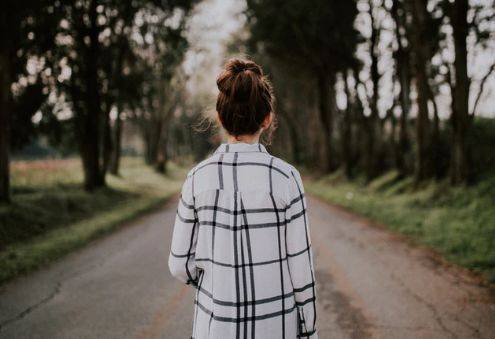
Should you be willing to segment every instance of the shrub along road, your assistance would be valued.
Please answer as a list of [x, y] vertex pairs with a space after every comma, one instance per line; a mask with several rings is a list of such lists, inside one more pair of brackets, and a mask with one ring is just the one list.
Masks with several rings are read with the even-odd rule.
[[[319, 332], [321, 338], [487, 338], [495, 332], [495, 302], [491, 291], [476, 284], [476, 280], [460, 269], [439, 264], [428, 251], [408, 245], [398, 237], [383, 229], [371, 226], [364, 220], [349, 214], [316, 199], [310, 197], [310, 217], [318, 283]], [[138, 219], [115, 233], [98, 240], [46, 268], [15, 280], [3, 286], [0, 292], [0, 338], [188, 338], [191, 332], [193, 289], [174, 280], [168, 272], [167, 259], [177, 200], [173, 200], [160, 211]]]

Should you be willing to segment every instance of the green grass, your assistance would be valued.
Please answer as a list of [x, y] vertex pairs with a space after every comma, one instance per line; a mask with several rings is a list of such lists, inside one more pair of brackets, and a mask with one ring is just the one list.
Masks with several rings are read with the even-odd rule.
[[376, 179], [367, 185], [360, 182], [349, 182], [343, 179], [340, 173], [307, 182], [307, 191], [332, 203], [340, 205], [378, 222], [383, 223], [393, 230], [411, 237], [414, 241], [432, 248], [441, 254], [449, 261], [482, 273], [488, 282], [495, 283], [495, 176], [486, 179], [471, 187], [452, 187], [446, 182], [428, 182], [416, 188], [410, 178], [398, 180], [396, 174], [392, 172]]
[[87, 243], [100, 235], [110, 232], [119, 225], [160, 205], [168, 198], [179, 190], [185, 175], [184, 170], [171, 164], [168, 176], [163, 176], [144, 165], [140, 159], [124, 158], [120, 177], [107, 175], [108, 187], [102, 188], [91, 194], [81, 189], [82, 175], [79, 161], [75, 159], [25, 162], [13, 163], [12, 170], [13, 204], [0, 206], [0, 283], [32, 270], [65, 254]]

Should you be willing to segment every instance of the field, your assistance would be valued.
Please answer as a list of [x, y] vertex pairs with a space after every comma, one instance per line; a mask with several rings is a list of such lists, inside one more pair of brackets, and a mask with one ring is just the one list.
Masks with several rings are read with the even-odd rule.
[[108, 187], [100, 189], [92, 194], [86, 192], [81, 188], [82, 176], [80, 161], [76, 159], [20, 162], [13, 162], [12, 170], [13, 203], [9, 206], [0, 206], [0, 283], [20, 274], [24, 273], [61, 256], [102, 234], [110, 231], [123, 222], [133, 218], [161, 204], [168, 198], [179, 190], [185, 174], [184, 170], [171, 164], [168, 176], [160, 175], [147, 166], [139, 159], [124, 158], [120, 177], [107, 175]]
[[446, 182], [435, 182], [425, 183], [418, 187], [414, 186], [411, 179], [397, 180], [396, 174], [392, 172], [378, 178], [369, 184], [347, 182], [339, 173], [307, 183], [307, 190], [319, 197], [383, 224], [393, 230], [411, 237], [415, 242], [433, 248], [449, 261], [479, 272], [491, 283], [495, 283], [495, 176], [488, 177], [474, 186], [453, 188]]

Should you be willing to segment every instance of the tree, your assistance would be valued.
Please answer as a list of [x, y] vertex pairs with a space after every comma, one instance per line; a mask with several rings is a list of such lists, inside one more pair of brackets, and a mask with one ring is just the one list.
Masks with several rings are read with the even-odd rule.
[[392, 17], [394, 21], [395, 35], [397, 43], [397, 48], [394, 53], [395, 65], [395, 71], [400, 84], [400, 91], [399, 98], [401, 113], [399, 123], [399, 134], [396, 153], [396, 167], [401, 177], [403, 177], [410, 173], [406, 159], [406, 154], [409, 152], [410, 146], [408, 127], [408, 119], [411, 107], [410, 90], [411, 86], [410, 57], [410, 47], [407, 38], [403, 33], [406, 29], [406, 23], [404, 7], [402, 1], [393, 1], [390, 10]]
[[418, 111], [416, 121], [416, 141], [417, 147], [415, 177], [416, 181], [421, 181], [425, 179], [430, 175], [428, 162], [430, 158], [428, 154], [429, 144], [429, 132], [428, 101], [428, 79], [427, 66], [429, 62], [428, 46], [424, 43], [427, 41], [427, 1], [423, 0], [412, 0], [409, 5], [412, 18], [411, 41], [414, 47], [415, 55], [414, 69], [415, 71], [415, 82], [417, 93], [417, 101]]
[[[11, 40], [6, 38], [5, 34], [1, 34], [2, 47], [0, 51], [0, 137], [0, 202], [6, 202], [10, 201], [9, 173], [10, 121], [11, 99], [10, 87], [12, 82], [10, 74], [10, 62], [12, 54]], [[8, 19], [9, 14], [3, 7], [0, 11], [0, 32], [7, 32], [7, 27], [9, 26]]]
[[248, 23], [251, 34], [251, 43], [255, 50], [260, 50], [289, 64], [295, 64], [303, 71], [312, 74], [317, 89], [320, 125], [323, 131], [321, 145], [324, 155], [320, 162], [321, 169], [327, 171], [335, 168], [335, 162], [331, 151], [332, 147], [333, 123], [336, 114], [335, 91], [335, 84], [338, 72], [345, 69], [353, 58], [358, 36], [353, 24], [357, 13], [355, 1], [333, 0], [321, 0], [309, 2], [293, 0], [283, 1], [257, 1], [247, 0], [247, 6]]
[[[127, 42], [122, 40], [131, 40], [134, 33], [140, 32], [143, 37], [149, 34], [153, 35], [153, 30], [160, 30], [166, 20], [180, 10], [185, 16], [196, 1], [188, 0], [163, 2], [146, 0], [128, 2], [92, 0], [74, 0], [63, 6], [65, 13], [63, 35], [69, 42], [59, 46], [71, 72], [70, 78], [60, 85], [60, 90], [65, 93], [72, 107], [74, 128], [77, 138], [84, 171], [84, 188], [89, 191], [105, 185], [105, 173], [110, 162], [113, 147], [109, 114], [116, 104], [118, 110], [117, 131], [113, 138], [119, 144], [120, 111], [125, 105], [123, 97], [119, 92], [124, 90], [118, 81], [123, 80], [122, 74], [124, 61], [115, 52], [123, 54], [128, 50]], [[157, 45], [167, 45], [170, 41], [160, 39], [169, 37], [160, 36], [153, 41]], [[136, 27], [135, 19], [139, 15], [141, 20], [140, 26]], [[112, 157], [118, 156], [118, 150]]]
[[189, 44], [184, 36], [186, 16], [183, 16], [180, 23], [175, 27], [164, 25], [166, 17], [150, 25], [148, 29], [153, 33], [153, 38], [149, 43], [145, 43], [140, 46], [139, 60], [135, 67], [140, 68], [143, 75], [143, 85], [140, 97], [136, 104], [137, 108], [134, 113], [134, 119], [140, 127], [145, 145], [145, 160], [147, 164], [154, 166], [161, 172], [165, 172], [168, 155], [167, 151], [168, 129], [170, 121], [180, 101], [184, 86], [184, 80], [179, 69]]
[[[324, 171], [333, 170], [340, 166], [348, 178], [360, 171], [369, 180], [394, 166], [401, 179], [413, 173], [416, 183], [432, 178], [441, 179], [449, 172], [453, 184], [463, 184], [473, 179], [473, 160], [471, 127], [475, 114], [480, 108], [495, 70], [495, 62], [486, 64], [486, 57], [493, 48], [493, 0], [478, 2], [443, 0], [436, 1], [418, 0], [383, 1], [379, 0], [341, 1], [271, 1], [253, 0], [247, 2], [248, 44], [250, 53], [268, 69], [275, 88], [281, 125], [279, 135], [285, 140], [276, 142], [277, 150], [287, 156], [294, 154], [295, 161], [305, 161], [298, 154], [307, 154], [316, 149], [324, 150], [318, 161]], [[451, 126], [443, 122], [449, 93], [451, 101]], [[468, 74], [468, 62], [484, 58], [483, 62], [473, 68], [473, 75]], [[392, 93], [384, 93], [383, 86], [389, 78], [393, 83]], [[319, 134], [317, 128], [322, 131], [319, 143], [308, 142], [309, 137]], [[392, 103], [383, 116], [378, 112], [387, 102]], [[383, 67], [389, 60], [395, 64], [393, 70]], [[302, 122], [311, 132], [299, 128]], [[356, 16], [356, 4], [361, 12]], [[360, 34], [354, 31], [354, 25], [359, 29]], [[445, 136], [453, 136], [449, 143]], [[339, 126], [338, 132], [334, 127], [336, 122]], [[344, 108], [344, 96], [348, 104]], [[416, 115], [411, 117], [413, 109]]]
[[[495, 70], [495, 62], [488, 66], [486, 73], [478, 80], [468, 75], [468, 52], [475, 56], [479, 52], [490, 47], [494, 31], [492, 23], [494, 16], [494, 2], [490, 1], [471, 4], [466, 0], [452, 2], [445, 0], [440, 3], [443, 13], [445, 24], [452, 26], [452, 36], [455, 58], [453, 62], [445, 62], [445, 68], [447, 69], [446, 82], [451, 88], [451, 116], [450, 120], [452, 129], [451, 160], [450, 165], [450, 176], [452, 184], [465, 184], [473, 179], [470, 161], [470, 151], [467, 140], [472, 126], [472, 121], [485, 90], [485, 84]], [[470, 112], [469, 105], [469, 100], [472, 90], [472, 86], [477, 83], [479, 84], [477, 93], [474, 97], [474, 103]], [[473, 44], [468, 46], [468, 36], [471, 36]]]
[[[68, 43], [59, 46], [60, 52], [66, 58], [71, 74], [70, 78], [60, 85], [61, 92], [65, 93], [72, 107], [72, 111], [74, 116], [72, 120], [84, 171], [84, 186], [86, 190], [91, 191], [98, 187], [105, 185], [105, 162], [100, 161], [100, 156], [108, 146], [108, 119], [109, 107], [112, 103], [105, 96], [103, 85], [106, 78], [112, 78], [112, 69], [104, 66], [105, 54], [109, 49], [101, 41], [111, 42], [113, 29], [112, 24], [117, 22], [116, 17], [121, 16], [124, 11], [131, 9], [131, 13], [124, 24], [133, 23], [133, 18], [139, 7], [133, 7], [131, 2], [119, 8], [114, 2], [101, 3], [97, 0], [80, 1], [75, 0], [64, 6], [65, 14], [65, 20], [61, 34], [68, 39]], [[106, 149], [104, 158], [109, 157]], [[107, 107], [104, 111], [105, 103]], [[102, 148], [102, 144], [107, 146]]]
[[[109, 170], [114, 176], [119, 174], [121, 151], [121, 144], [123, 124], [123, 111], [127, 108], [131, 107], [139, 98], [139, 86], [140, 82], [143, 77], [133, 67], [137, 59], [132, 36], [135, 28], [135, 20], [136, 10], [129, 6], [123, 5], [120, 15], [115, 17], [110, 25], [111, 32], [110, 41], [110, 45], [114, 47], [106, 49], [103, 60], [103, 67], [109, 76], [104, 81], [103, 93], [106, 113], [105, 114], [103, 144], [103, 171]], [[111, 124], [110, 113], [115, 111], [115, 117], [112, 128]]]
[[352, 94], [352, 87], [350, 83], [350, 76], [347, 72], [343, 74], [344, 89], [347, 100], [346, 107], [343, 113], [342, 121], [341, 134], [341, 149], [343, 166], [346, 177], [350, 179], [352, 175], [354, 164], [353, 153], [353, 136], [352, 129], [354, 114], [356, 107], [356, 99]]
[[38, 110], [46, 97], [42, 92], [43, 86], [38, 76], [37, 81], [24, 85], [17, 84], [19, 95], [23, 98], [29, 97], [29, 102], [18, 100], [11, 89], [21, 77], [26, 74], [26, 64], [28, 59], [34, 55], [47, 58], [45, 53], [53, 47], [57, 21], [60, 17], [60, 13], [52, 2], [43, 0], [22, 2], [9, 0], [5, 0], [0, 3], [0, 66], [0, 202], [6, 202], [10, 201], [9, 154], [12, 143], [11, 142], [12, 122], [23, 121], [30, 121], [31, 116]]
[[[371, 33], [369, 45], [371, 62], [370, 71], [370, 76], [373, 89], [370, 101], [370, 108], [371, 112], [369, 117], [367, 117], [367, 127], [365, 132], [367, 137], [366, 144], [365, 163], [367, 180], [370, 181], [378, 174], [378, 162], [380, 142], [379, 138], [381, 134], [379, 130], [378, 121], [380, 119], [378, 106], [379, 96], [379, 83], [381, 76], [378, 69], [379, 55], [379, 46], [381, 30], [380, 27], [380, 23], [376, 21], [374, 10], [375, 6], [373, 0], [368, 0]], [[381, 0], [377, 6], [381, 6]]]
[[467, 71], [467, 45], [466, 41], [468, 33], [468, 26], [467, 15], [469, 6], [467, 0], [457, 0], [452, 4], [451, 15], [451, 22], [453, 29], [453, 34], [455, 50], [455, 60], [454, 64], [455, 72], [455, 78], [453, 107], [452, 114], [453, 136], [453, 147], [451, 177], [452, 182], [456, 184], [467, 182], [468, 176], [468, 161], [466, 140], [470, 122], [469, 119], [469, 79]]
[[8, 2], [2, 2], [2, 7], [0, 7], [0, 34], [2, 43], [0, 51], [0, 139], [0, 202], [7, 202], [10, 200], [9, 173], [9, 163], [10, 113], [12, 100], [11, 99], [11, 84], [12, 84], [10, 59], [11, 61], [15, 49], [8, 33], [8, 28], [10, 27], [9, 16], [12, 12], [6, 9]]

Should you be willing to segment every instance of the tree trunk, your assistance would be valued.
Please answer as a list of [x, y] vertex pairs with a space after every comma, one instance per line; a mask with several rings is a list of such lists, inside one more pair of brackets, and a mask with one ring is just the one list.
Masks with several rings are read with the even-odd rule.
[[[8, 49], [7, 51], [4, 45], [0, 51], [0, 202], [10, 202], [10, 184], [9, 161], [9, 155], [10, 121], [11, 97], [10, 88], [11, 84], [10, 77], [10, 66]], [[4, 26], [4, 22], [6, 14], [4, 12], [1, 16], [1, 29], [3, 30]]]
[[403, 16], [400, 15], [398, 6], [400, 5], [400, 1], [393, 1], [392, 4], [391, 14], [395, 22], [395, 32], [398, 45], [398, 49], [394, 54], [400, 87], [400, 100], [401, 114], [399, 122], [399, 133], [397, 146], [398, 150], [396, 153], [396, 167], [400, 177], [404, 177], [409, 174], [409, 167], [407, 163], [405, 155], [409, 152], [410, 144], [407, 123], [411, 106], [410, 93], [411, 74], [410, 73], [410, 61], [409, 50], [404, 47], [402, 40], [401, 28], [405, 27]]
[[163, 124], [161, 119], [154, 119], [145, 123], [146, 129], [144, 132], [146, 143], [146, 149], [145, 160], [147, 164], [152, 166], [156, 165], [158, 159], [158, 155], [161, 137], [162, 129]]
[[416, 181], [421, 181], [427, 178], [430, 174], [428, 168], [429, 167], [428, 160], [429, 159], [428, 150], [429, 123], [428, 112], [426, 83], [427, 79], [425, 74], [421, 71], [417, 72], [418, 110], [418, 114], [416, 122], [417, 153], [417, 160], [415, 177]]
[[[287, 129], [287, 136], [290, 140], [290, 150], [292, 154], [292, 161], [296, 164], [301, 163], [302, 159], [301, 154], [302, 156], [300, 141], [297, 119], [294, 114], [289, 113], [290, 108], [288, 109], [284, 109], [282, 114], [280, 114], [280, 119], [283, 119], [283, 123]], [[287, 143], [283, 142], [281, 146], [286, 151], [288, 151], [287, 147], [288, 147]], [[298, 113], [298, 111], [292, 109], [291, 111]], [[286, 98], [286, 100], [290, 100], [290, 98]]]
[[343, 161], [344, 172], [347, 178], [352, 178], [353, 162], [352, 145], [353, 141], [352, 134], [352, 113], [354, 106], [349, 86], [348, 80], [346, 75], [344, 75], [344, 86], [345, 92], [347, 99], [347, 104], [346, 108], [344, 112], [343, 120], [341, 144], [342, 157]]
[[379, 85], [380, 75], [378, 69], [378, 46], [380, 30], [376, 28], [372, 11], [373, 7], [372, 0], [369, 3], [370, 8], [369, 13], [371, 20], [370, 54], [371, 59], [370, 74], [373, 85], [373, 93], [370, 104], [371, 113], [368, 119], [367, 137], [366, 166], [366, 176], [368, 181], [370, 181], [378, 174], [378, 170], [377, 166], [378, 162], [377, 158], [379, 153], [378, 149], [380, 144], [379, 138], [378, 127], [379, 111], [378, 113], [379, 89]]
[[301, 109], [307, 109], [309, 106], [299, 102], [297, 95], [303, 93], [300, 91], [304, 91], [306, 99], [311, 96], [307, 94], [307, 88], [302, 89], [297, 82], [294, 87], [290, 86], [290, 91], [283, 96], [284, 100], [283, 107], [280, 107], [281, 113], [279, 116], [283, 121], [284, 125], [287, 126], [288, 136], [290, 139], [290, 146], [293, 160], [295, 164], [300, 164], [303, 160], [303, 151], [302, 142], [300, 134], [300, 119]]
[[331, 148], [333, 120], [332, 113], [330, 107], [329, 96], [330, 86], [333, 86], [333, 81], [331, 81], [331, 77], [325, 72], [319, 72], [317, 75], [318, 101], [320, 121], [322, 126], [322, 158], [320, 162], [321, 170], [326, 173], [332, 170], [333, 165]]
[[355, 129], [354, 138], [355, 142], [353, 156], [353, 163], [362, 168], [366, 169], [365, 158], [366, 158], [365, 154], [366, 152], [365, 147], [367, 125], [367, 118], [364, 114], [364, 104], [359, 94], [359, 86], [363, 85], [359, 78], [359, 70], [355, 65], [352, 70], [352, 75], [354, 79], [354, 91], [356, 94], [355, 99], [355, 108], [353, 111], [353, 120], [355, 123], [356, 128]]
[[436, 179], [440, 179], [442, 175], [442, 167], [440, 161], [440, 122], [438, 106], [435, 99], [433, 92], [429, 86], [429, 100], [433, 107], [433, 121], [431, 135], [431, 153], [430, 151], [431, 159], [431, 163], [434, 170], [434, 175]]
[[404, 177], [409, 174], [409, 167], [407, 163], [405, 155], [410, 151], [410, 144], [408, 128], [408, 119], [411, 105], [410, 94], [410, 84], [411, 78], [409, 69], [410, 65], [408, 56], [405, 56], [400, 62], [399, 70], [400, 84], [400, 98], [401, 114], [399, 122], [399, 138], [398, 142], [399, 154], [396, 165], [400, 177]]
[[114, 175], [119, 175], [121, 152], [122, 144], [121, 146], [122, 132], [122, 126], [121, 113], [122, 109], [119, 103], [117, 110], [117, 116], [115, 122], [113, 138], [113, 148], [111, 156], [110, 165], [110, 173]]
[[102, 175], [104, 178], [108, 169], [109, 169], [111, 158], [113, 151], [112, 133], [111, 133], [109, 105], [107, 108], [108, 112], [106, 112], [104, 117], [103, 134], [103, 139], [102, 165], [101, 172], [102, 170]]
[[[110, 157], [109, 169], [111, 174], [118, 176], [119, 175], [121, 152], [122, 126], [122, 117], [121, 117], [124, 105], [123, 104], [123, 89], [119, 86], [116, 101], [116, 106], [117, 114], [114, 127], [110, 132], [111, 133], [112, 151]], [[120, 83], [123, 83], [124, 61], [127, 52], [126, 48], [125, 39], [122, 35], [120, 38], [119, 51], [118, 56], [114, 70], [114, 79]]]
[[100, 163], [99, 159], [100, 151], [100, 123], [101, 109], [98, 79], [98, 68], [97, 64], [98, 60], [98, 48], [99, 50], [97, 19], [97, 0], [92, 0], [90, 4], [89, 15], [90, 20], [89, 35], [90, 43], [87, 52], [86, 97], [86, 116], [81, 150], [83, 154], [82, 155], [84, 174], [84, 186], [86, 190], [91, 191], [98, 187], [105, 185], [104, 176], [100, 168]]
[[468, 31], [467, 14], [469, 6], [467, 0], [456, 0], [452, 5], [451, 21], [453, 29], [453, 33], [455, 49], [455, 60], [454, 64], [455, 70], [455, 80], [453, 108], [452, 112], [453, 116], [453, 144], [451, 176], [451, 181], [455, 184], [460, 184], [468, 182], [468, 159], [467, 138], [468, 130], [470, 126], [468, 105], [469, 95], [469, 79], [467, 71], [467, 47], [466, 42]]
[[156, 164], [156, 170], [160, 173], [164, 174], [167, 172], [168, 152], [168, 126], [166, 126], [162, 132], [159, 150], [158, 149], [158, 154]]
[[[402, 161], [403, 156], [400, 152], [399, 143], [397, 139], [397, 132], [398, 126], [397, 119], [393, 113], [394, 107], [391, 107], [388, 112], [387, 114], [390, 121], [391, 126], [390, 139], [389, 144], [390, 144], [392, 148], [392, 152], [394, 159], [394, 163], [396, 167], [397, 168], [398, 168], [398, 164]], [[399, 171], [399, 177], [403, 177]]]
[[424, 30], [426, 23], [426, 3], [422, 0], [413, 0], [412, 9], [413, 24], [415, 28], [413, 35], [414, 48], [416, 55], [415, 65], [417, 95], [418, 113], [416, 121], [417, 159], [416, 159], [415, 178], [416, 182], [422, 181], [430, 175], [428, 150], [429, 148], [429, 140], [428, 93], [428, 79], [426, 70], [426, 66], [428, 62], [428, 53], [424, 41], [426, 34]]

